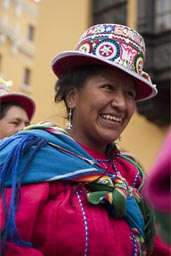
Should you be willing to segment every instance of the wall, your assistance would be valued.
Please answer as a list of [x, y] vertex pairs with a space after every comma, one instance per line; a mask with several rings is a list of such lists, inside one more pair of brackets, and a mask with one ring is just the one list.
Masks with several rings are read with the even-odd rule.
[[38, 101], [37, 110], [35, 121], [44, 120], [49, 120], [59, 124], [60, 125], [64, 125], [64, 119], [62, 118], [65, 114], [64, 110], [63, 110], [57, 105], [53, 103], [54, 95], [54, 85], [56, 80], [55, 76], [51, 70], [50, 64], [53, 57], [57, 54], [62, 51], [75, 49], [77, 42], [79, 38], [83, 32], [89, 25], [89, 1], [85, 0], [77, 0], [71, 1], [65, 0], [61, 1], [51, 0], [49, 5], [49, 0], [44, 0], [40, 2], [40, 15], [38, 29], [38, 39], [36, 49], [37, 49], [36, 54], [37, 56], [35, 66], [34, 94], [34, 97], [37, 103]]
[[142, 166], [146, 172], [149, 172], [154, 163], [164, 139], [168, 130], [168, 127], [158, 127], [147, 121], [144, 117], [139, 115], [135, 113], [127, 128], [125, 130], [121, 136], [121, 140], [120, 142], [118, 141], [119, 146], [125, 150], [131, 152]]

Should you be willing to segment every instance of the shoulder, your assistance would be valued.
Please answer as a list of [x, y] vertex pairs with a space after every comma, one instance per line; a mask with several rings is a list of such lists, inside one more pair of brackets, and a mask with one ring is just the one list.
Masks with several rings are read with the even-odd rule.
[[116, 156], [124, 161], [126, 161], [140, 170], [140, 172], [143, 172], [144, 174], [143, 169], [141, 165], [136, 157], [136, 156], [131, 153], [130, 152], [117, 150], [116, 152]]

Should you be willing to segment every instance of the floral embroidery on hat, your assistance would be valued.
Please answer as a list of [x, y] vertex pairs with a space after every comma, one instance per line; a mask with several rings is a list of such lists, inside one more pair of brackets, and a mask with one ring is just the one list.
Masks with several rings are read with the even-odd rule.
[[[104, 58], [107, 60], [113, 61], [118, 64], [123, 66], [141, 75], [143, 64], [143, 57], [145, 49], [144, 42], [139, 34], [135, 31], [124, 26], [120, 25], [104, 24], [96, 25], [90, 28], [83, 34], [76, 50], [85, 52], [90, 53], [98, 57]], [[141, 66], [139, 61], [137, 62], [139, 56], [141, 56]]]
[[112, 60], [114, 60], [119, 57], [120, 51], [120, 50], [119, 46], [117, 42], [110, 40], [105, 40], [107, 39], [100, 41], [94, 48], [94, 49], [93, 53], [97, 56], [102, 56], [100, 57], [106, 58]]

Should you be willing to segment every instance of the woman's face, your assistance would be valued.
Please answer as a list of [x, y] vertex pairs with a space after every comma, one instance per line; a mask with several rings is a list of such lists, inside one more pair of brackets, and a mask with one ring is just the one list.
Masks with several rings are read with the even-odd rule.
[[20, 131], [26, 126], [30, 123], [26, 112], [25, 111], [25, 110], [18, 106], [13, 105], [13, 106], [10, 107], [6, 113], [6, 115], [1, 119], [0, 120], [0, 139], [2, 139], [6, 137], [8, 137]]
[[87, 80], [83, 88], [78, 91], [77, 90], [71, 93], [71, 94], [67, 101], [69, 107], [73, 108], [72, 128], [69, 132], [71, 136], [86, 146], [98, 151], [102, 152], [106, 149], [106, 144], [110, 143], [118, 139], [120, 135], [127, 125], [135, 110], [135, 95], [134, 80], [128, 75], [121, 71], [108, 69], [102, 73], [88, 79]]

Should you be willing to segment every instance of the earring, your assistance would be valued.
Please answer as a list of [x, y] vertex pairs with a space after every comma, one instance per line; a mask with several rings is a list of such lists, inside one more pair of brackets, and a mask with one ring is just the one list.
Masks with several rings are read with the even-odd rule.
[[72, 110], [70, 107], [68, 117], [68, 124], [66, 128], [69, 130], [72, 128]]

